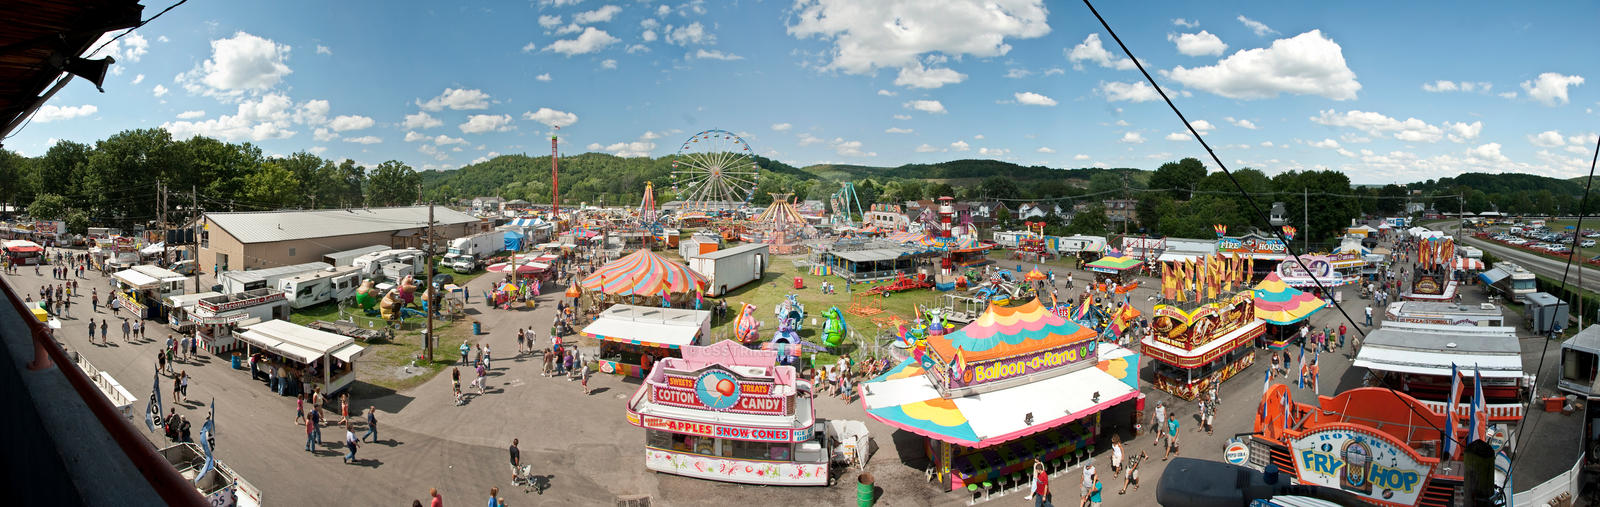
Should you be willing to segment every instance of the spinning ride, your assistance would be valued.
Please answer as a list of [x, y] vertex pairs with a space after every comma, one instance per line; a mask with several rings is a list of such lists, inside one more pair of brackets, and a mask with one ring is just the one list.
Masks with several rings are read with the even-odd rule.
[[683, 142], [672, 163], [673, 191], [683, 203], [683, 211], [699, 211], [738, 208], [748, 204], [759, 181], [759, 167], [752, 158], [753, 152], [749, 145], [739, 136], [723, 130], [708, 130], [697, 133]]

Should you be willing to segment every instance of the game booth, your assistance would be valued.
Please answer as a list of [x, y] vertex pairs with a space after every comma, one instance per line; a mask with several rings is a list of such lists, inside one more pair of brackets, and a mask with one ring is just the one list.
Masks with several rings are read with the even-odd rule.
[[1132, 279], [1138, 268], [1143, 267], [1143, 262], [1139, 257], [1128, 255], [1114, 255], [1102, 257], [1085, 265], [1086, 269], [1094, 273], [1096, 283], [1115, 282], [1120, 285], [1126, 284]]
[[1215, 384], [1225, 381], [1252, 364], [1255, 358], [1253, 346], [1256, 339], [1264, 334], [1268, 324], [1256, 315], [1255, 290], [1247, 289], [1234, 292], [1234, 284], [1243, 285], [1251, 272], [1249, 260], [1243, 256], [1214, 254], [1191, 261], [1165, 263], [1161, 271], [1161, 294], [1163, 299], [1173, 303], [1157, 305], [1150, 320], [1151, 333], [1142, 339], [1142, 352], [1151, 357], [1156, 387], [1186, 400], [1193, 399]]
[[933, 477], [944, 489], [986, 494], [1007, 482], [1025, 483], [1034, 459], [1044, 461], [1054, 472], [1094, 454], [1101, 427], [1100, 413], [1124, 403], [1142, 404], [1138, 378], [1139, 354], [1109, 343], [1099, 343], [1094, 332], [1052, 312], [1035, 298], [1014, 306], [990, 305], [975, 321], [957, 331], [942, 335], [925, 335], [908, 346], [911, 357], [877, 377], [858, 385], [862, 405], [870, 418], [925, 438], [924, 450], [931, 459]]
[[1312, 295], [1289, 286], [1275, 273], [1271, 273], [1253, 288], [1255, 316], [1267, 323], [1262, 339], [1263, 345], [1272, 350], [1283, 350], [1298, 336], [1299, 329], [1304, 326], [1307, 319], [1326, 306], [1322, 300]]
[[1360, 271], [1366, 262], [1357, 254], [1349, 253], [1338, 253], [1334, 254], [1311, 254], [1299, 256], [1299, 263], [1292, 259], [1287, 259], [1277, 265], [1276, 272], [1284, 284], [1298, 288], [1319, 286], [1330, 289], [1359, 282], [1361, 278]]
[[598, 372], [642, 379], [649, 373], [652, 364], [666, 358], [679, 358], [683, 347], [704, 345], [710, 338], [711, 311], [617, 304], [609, 307], [580, 332], [582, 336], [594, 338], [601, 341], [595, 368]]
[[152, 319], [165, 320], [165, 313], [162, 303], [166, 297], [184, 294], [187, 278], [177, 273], [152, 265], [139, 265], [112, 274], [116, 286], [115, 295], [119, 310], [126, 311], [138, 319]]
[[1400, 295], [1403, 301], [1453, 302], [1457, 294], [1459, 284], [1454, 275], [1455, 245], [1450, 237], [1428, 237], [1417, 239], [1417, 262], [1410, 289]]
[[269, 320], [247, 326], [244, 331], [236, 335], [239, 340], [247, 344], [245, 356], [259, 354], [266, 356], [266, 362], [258, 366], [263, 373], [257, 377], [266, 377], [265, 369], [280, 367], [287, 370], [289, 382], [280, 382], [275, 390], [278, 394], [287, 396], [319, 388], [324, 395], [331, 396], [350, 386], [354, 382], [356, 374], [353, 361], [365, 354], [365, 348], [355, 344], [353, 338], [305, 327], [283, 320]]
[[830, 478], [830, 456], [826, 433], [814, 415], [811, 388], [791, 366], [775, 366], [776, 351], [750, 349], [736, 342], [725, 340], [709, 346], [687, 345], [678, 349], [683, 357], [668, 357], [654, 363], [639, 390], [628, 400], [626, 417], [629, 423], [645, 429], [644, 461], [646, 469], [704, 479], [762, 485], [828, 485]]
[[1268, 389], [1255, 416], [1254, 432], [1248, 441], [1247, 466], [1261, 471], [1271, 464], [1301, 484], [1342, 490], [1372, 505], [1446, 507], [1457, 505], [1456, 497], [1464, 483], [1464, 466], [1441, 451], [1442, 433], [1435, 428], [1455, 428], [1459, 439], [1468, 435], [1467, 421], [1458, 415], [1456, 425], [1448, 424], [1444, 413], [1402, 392], [1372, 387], [1358, 388], [1333, 396], [1319, 396], [1315, 404], [1296, 402], [1289, 385], [1275, 384]]

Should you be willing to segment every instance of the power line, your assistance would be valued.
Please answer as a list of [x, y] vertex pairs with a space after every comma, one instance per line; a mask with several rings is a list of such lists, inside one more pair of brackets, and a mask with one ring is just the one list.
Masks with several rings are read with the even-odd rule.
[[[1091, 0], [1082, 0], [1087, 7], [1122, 50], [1135, 65], [1146, 80], [1156, 91], [1218, 166], [1220, 171], [1232, 182], [1262, 223], [1270, 224], [1268, 217], [1261, 209], [1252, 196], [1232, 174], [1199, 132], [1183, 114], [1160, 85], [1153, 79], [1140, 60], [1133, 55], [1131, 51], [1093, 5]], [[1305, 272], [1311, 272], [1289, 241], [1283, 237], [1279, 228], [1267, 227], [1270, 234], [1283, 242], [1287, 253]], [[1421, 419], [1439, 433], [1442, 438], [1459, 441], [1456, 437], [1437, 427], [1412, 403], [1403, 403], [1413, 412], [1420, 416], [1425, 416]], [[1340, 305], [1333, 305], [1339, 312], [1365, 340], [1366, 334]], [[1330, 294], [1317, 277], [1312, 277], [1312, 281], [1323, 294]], [[1392, 386], [1385, 386], [1397, 399], [1404, 400]], [[1448, 407], [1452, 418], [1456, 407]]]

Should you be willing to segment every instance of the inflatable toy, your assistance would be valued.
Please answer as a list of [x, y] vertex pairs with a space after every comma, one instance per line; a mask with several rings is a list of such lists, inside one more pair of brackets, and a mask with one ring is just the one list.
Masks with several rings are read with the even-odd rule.
[[844, 340], [848, 335], [848, 326], [842, 316], [842, 312], [836, 307], [831, 307], [823, 315], [826, 320], [823, 331], [823, 344], [828, 347], [837, 347], [842, 344]]

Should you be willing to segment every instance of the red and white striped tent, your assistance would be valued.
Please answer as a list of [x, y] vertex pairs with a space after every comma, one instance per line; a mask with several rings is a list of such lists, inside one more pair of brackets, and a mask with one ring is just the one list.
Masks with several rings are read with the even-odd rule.
[[1461, 270], [1480, 271], [1485, 269], [1485, 264], [1479, 259], [1460, 257], [1455, 257], [1453, 265], [1454, 269]]

